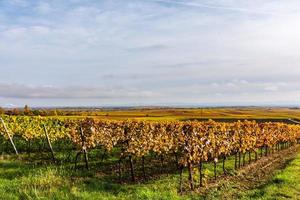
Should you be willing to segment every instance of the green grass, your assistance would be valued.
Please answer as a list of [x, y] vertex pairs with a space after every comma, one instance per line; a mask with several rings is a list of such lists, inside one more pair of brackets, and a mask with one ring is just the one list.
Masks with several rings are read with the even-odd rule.
[[291, 163], [290, 162], [286, 168], [278, 172], [269, 183], [259, 188], [253, 190], [247, 191], [243, 194], [241, 199], [259, 199], [263, 200], [282, 199], [300, 199], [300, 153], [298, 153], [297, 157]]
[[[189, 194], [182, 196], [178, 194], [179, 180], [179, 176], [177, 172], [166, 174], [145, 183], [129, 183], [119, 184], [111, 180], [115, 179], [114, 175], [103, 175], [101, 170], [92, 165], [92, 171], [79, 170], [75, 171], [68, 166], [43, 165], [39, 165], [18, 160], [14, 160], [10, 157], [0, 161], [0, 195], [0, 199], [65, 199], [122, 199], [126, 200], [145, 199], [176, 199], [180, 200], [189, 199], [203, 199], [203, 196]], [[213, 177], [213, 166], [210, 162], [204, 165], [204, 172], [206, 177]], [[234, 162], [231, 157], [226, 163], [228, 171], [232, 171]], [[222, 167], [220, 162], [217, 168], [218, 174], [222, 174]], [[187, 172], [184, 173], [185, 186], [188, 187]], [[195, 180], [198, 180], [198, 174], [195, 172]], [[106, 162], [111, 162], [111, 160], [106, 160]]]
[[[112, 179], [117, 178], [112, 175], [104, 175], [100, 168], [96, 168], [92, 165], [92, 170], [88, 171], [84, 170], [73, 171], [70, 166], [40, 165], [32, 162], [16, 160], [11, 157], [7, 157], [4, 159], [0, 160], [0, 199], [6, 200], [15, 199], [57, 199], [61, 200], [78, 199], [84, 199], [88, 200], [97, 199], [117, 200], [160, 199], [173, 199], [177, 200], [198, 199], [217, 199], [221, 198], [223, 194], [234, 188], [237, 183], [226, 183], [227, 189], [212, 188], [208, 194], [204, 196], [194, 193], [188, 192], [184, 195], [179, 195], [178, 191], [179, 177], [178, 173], [165, 174], [158, 178], [145, 183], [127, 183], [121, 184], [115, 183]], [[277, 174], [271, 182], [259, 188], [248, 191], [239, 191], [240, 199], [275, 199], [287, 197], [294, 199], [299, 196], [300, 186], [300, 152], [296, 159], [289, 164], [287, 168]], [[206, 178], [213, 178], [213, 163], [206, 163], [203, 170]], [[227, 158], [226, 167], [228, 172], [234, 174], [234, 157]], [[221, 160], [217, 167], [218, 175], [223, 174]], [[187, 172], [184, 173], [185, 186], [188, 187], [187, 179]], [[198, 173], [195, 171], [195, 180], [198, 180]], [[110, 159], [105, 162], [111, 162]]]
[[19, 161], [1, 161], [0, 166], [0, 199], [6, 200], [15, 199], [186, 199], [189, 197], [180, 197], [177, 193], [177, 179], [176, 175], [171, 175], [166, 178], [144, 184], [124, 185], [108, 182], [100, 178], [96, 177], [94, 173], [90, 172], [75, 172], [67, 169], [53, 166], [45, 168], [46, 167], [35, 167], [23, 163]]

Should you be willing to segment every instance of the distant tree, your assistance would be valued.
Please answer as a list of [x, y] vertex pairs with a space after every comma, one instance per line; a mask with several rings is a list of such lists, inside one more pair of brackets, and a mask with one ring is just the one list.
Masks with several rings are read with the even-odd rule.
[[32, 112], [28, 105], [25, 105], [24, 108], [23, 112], [25, 116], [26, 115], [32, 115]]
[[5, 111], [1, 106], [0, 108], [0, 114], [4, 114], [5, 112]]
[[47, 111], [43, 109], [44, 110], [40, 110], [39, 112], [41, 116], [47, 116], [48, 115]]
[[40, 115], [40, 111], [38, 110], [33, 110], [32, 113], [34, 116], [39, 116]]
[[58, 109], [56, 109], [56, 115], [59, 116], [63, 115], [63, 111], [62, 111]]
[[20, 110], [18, 108], [14, 108], [12, 111], [12, 115], [20, 115]]
[[5, 113], [7, 115], [13, 115], [12, 110], [6, 110]]
[[48, 111], [48, 115], [51, 116], [57, 116], [57, 111], [55, 110], [57, 109]]

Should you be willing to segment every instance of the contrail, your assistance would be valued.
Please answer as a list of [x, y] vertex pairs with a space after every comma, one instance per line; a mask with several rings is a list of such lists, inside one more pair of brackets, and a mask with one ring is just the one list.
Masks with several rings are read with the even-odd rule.
[[199, 3], [183, 2], [176, 1], [160, 0], [153, 0], [153, 2], [164, 3], [175, 4], [185, 6], [196, 7], [203, 8], [216, 9], [225, 10], [229, 10], [237, 12], [251, 13], [254, 14], [264, 14], [273, 15], [276, 13], [261, 11], [257, 11], [246, 9], [235, 7], [220, 6], [216, 5], [212, 5]]

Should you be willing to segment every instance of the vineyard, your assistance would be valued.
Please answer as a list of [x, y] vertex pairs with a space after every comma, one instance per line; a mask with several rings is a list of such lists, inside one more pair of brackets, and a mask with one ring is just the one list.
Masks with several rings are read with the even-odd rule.
[[[181, 174], [178, 185], [179, 192], [205, 186], [206, 180], [203, 170], [203, 164], [213, 164], [213, 179], [217, 179], [217, 164], [221, 162], [224, 175], [226, 172], [226, 159], [233, 158], [235, 171], [247, 163], [254, 162], [260, 158], [287, 148], [300, 142], [300, 125], [279, 123], [258, 123], [254, 121], [239, 121], [231, 123], [216, 122], [211, 120], [202, 122], [196, 121], [187, 121], [183, 122], [177, 121], [154, 122], [130, 120], [116, 121], [111, 120], [79, 119], [64, 119], [44, 117], [12, 116], [4, 115], [1, 118], [1, 152], [20, 154], [38, 154], [42, 152], [48, 152], [53, 163], [60, 165], [70, 163], [75, 170], [83, 167], [89, 170], [91, 166], [100, 164], [103, 159], [110, 159], [118, 182], [130, 181], [135, 182], [142, 180], [146, 181], [153, 176], [148, 173], [155, 173], [159, 167], [159, 171], [165, 171], [164, 166], [174, 166], [171, 171]], [[97, 155], [97, 159], [90, 159], [90, 152], [101, 149], [101, 154]], [[186, 182], [183, 175], [186, 170], [188, 177]], [[64, 159], [60, 158], [62, 153], [67, 155]]]

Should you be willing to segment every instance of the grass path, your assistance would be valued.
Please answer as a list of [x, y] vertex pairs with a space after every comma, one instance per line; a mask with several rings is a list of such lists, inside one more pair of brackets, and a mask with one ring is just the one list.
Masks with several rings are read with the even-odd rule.
[[275, 176], [266, 184], [256, 189], [248, 191], [243, 195], [242, 199], [260, 199], [264, 200], [264, 199], [268, 200], [277, 199], [300, 199], [300, 153], [298, 153], [296, 158], [287, 165], [287, 167], [282, 170], [279, 170]]
[[[166, 199], [170, 200], [175, 199], [179, 200], [190, 199], [292, 199], [300, 199], [300, 146], [263, 158], [240, 170], [237, 175], [225, 177], [221, 180], [213, 187], [209, 188], [205, 196], [195, 193], [181, 196], [177, 194], [178, 180], [178, 175], [174, 174], [151, 181], [145, 184], [117, 184], [102, 178], [93, 172], [75, 172], [62, 167], [48, 166], [36, 166], [31, 163], [27, 164], [23, 162], [4, 159], [0, 160], [0, 200], [23, 199], [57, 199], [61, 200], [78, 199], [84, 199], [88, 200], [93, 199], [109, 200], [130, 199]], [[277, 163], [268, 165], [272, 161]], [[228, 162], [232, 165], [233, 161]], [[293, 161], [288, 163], [289, 159]], [[266, 165], [270, 167], [265, 168]], [[277, 169], [284, 168], [281, 170]]]

